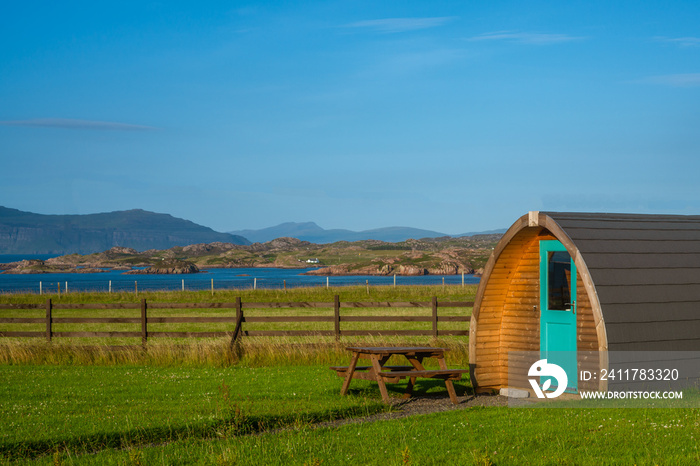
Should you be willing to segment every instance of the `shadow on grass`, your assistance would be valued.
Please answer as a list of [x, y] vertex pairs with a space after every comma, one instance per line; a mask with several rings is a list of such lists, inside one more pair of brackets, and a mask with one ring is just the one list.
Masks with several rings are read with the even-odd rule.
[[387, 410], [386, 406], [378, 402], [370, 405], [327, 410], [320, 413], [298, 413], [286, 415], [263, 415], [253, 416], [247, 415], [236, 408], [231, 409], [222, 419], [197, 424], [147, 428], [139, 428], [116, 432], [105, 432], [76, 437], [68, 437], [34, 441], [9, 442], [0, 444], [0, 456], [8, 460], [29, 459], [44, 455], [67, 451], [77, 454], [92, 453], [100, 450], [112, 448], [116, 449], [136, 447], [151, 444], [159, 444], [188, 439], [203, 439], [226, 438], [243, 435], [259, 433], [272, 430], [344, 418], [370, 415]]
[[[434, 397], [438, 395], [444, 395], [446, 399], [449, 397], [444, 380], [435, 379], [417, 379], [413, 388], [412, 395], [413, 397], [429, 396]], [[371, 398], [381, 398], [377, 382], [361, 388], [350, 388], [348, 392], [355, 396]], [[452, 382], [457, 396], [468, 396], [473, 395], [473, 390], [469, 384], [463, 381], [459, 382]], [[403, 395], [406, 389], [406, 382], [394, 384], [390, 383], [386, 384], [387, 392], [391, 393]]]

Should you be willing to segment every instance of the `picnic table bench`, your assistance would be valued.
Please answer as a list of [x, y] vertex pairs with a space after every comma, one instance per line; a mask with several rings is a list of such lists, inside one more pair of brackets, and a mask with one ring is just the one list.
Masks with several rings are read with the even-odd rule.
[[[346, 347], [348, 351], [352, 352], [352, 357], [349, 366], [334, 366], [330, 368], [336, 371], [337, 375], [344, 378], [341, 395], [346, 395], [352, 379], [358, 379], [373, 380], [377, 382], [384, 402], [388, 403], [390, 401], [385, 383], [396, 383], [405, 378], [409, 379], [404, 398], [411, 397], [416, 378], [435, 378], [444, 380], [450, 398], [454, 405], [458, 402], [452, 381], [460, 379], [463, 373], [469, 371], [464, 369], [448, 369], [444, 357], [445, 348], [423, 347]], [[399, 366], [384, 366], [392, 355], [403, 355], [411, 365]], [[421, 363], [425, 358], [436, 358], [441, 369], [426, 370]], [[371, 366], [358, 366], [357, 361], [362, 358], [371, 360]]]

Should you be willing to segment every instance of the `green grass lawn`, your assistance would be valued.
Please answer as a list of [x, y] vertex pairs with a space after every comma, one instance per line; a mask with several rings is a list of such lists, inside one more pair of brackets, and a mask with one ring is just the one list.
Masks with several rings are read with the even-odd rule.
[[0, 294], [0, 303], [44, 303], [49, 297], [57, 303], [98, 303], [139, 302], [142, 298], [156, 302], [234, 302], [237, 297], [241, 297], [243, 301], [264, 302], [307, 301], [332, 302], [335, 295], [339, 295], [341, 301], [429, 301], [435, 295], [439, 300], [452, 301], [473, 301], [478, 285], [425, 285], [421, 286], [403, 285], [400, 286], [372, 286], [368, 288], [364, 286], [316, 287], [290, 288], [286, 290], [272, 289], [244, 289], [216, 290], [212, 298], [211, 291], [142, 291], [137, 294], [128, 292], [111, 293], [99, 292], [72, 292], [59, 295], [55, 294], [15, 293]]
[[[485, 464], [692, 464], [700, 458], [697, 445], [699, 410], [604, 410], [556, 409], [536, 410], [493, 407], [469, 409], [366, 424], [349, 425], [334, 429], [304, 429], [259, 437], [224, 441], [200, 447], [200, 452], [210, 449], [225, 464]], [[186, 451], [174, 445], [168, 448], [143, 451], [144, 458], [157, 460], [165, 454], [175, 458], [179, 453], [186, 462]]]
[[40, 464], [175, 464], [249, 465], [327, 465], [346, 464], [385, 465], [474, 464], [478, 465], [567, 464], [597, 465], [602, 464], [647, 464], [690, 465], [700, 461], [698, 446], [700, 411], [696, 409], [524, 409], [500, 407], [478, 407], [392, 420], [343, 425], [339, 427], [317, 428], [303, 422], [282, 431], [242, 436], [226, 435], [206, 439], [191, 437], [161, 445], [127, 449], [104, 449], [95, 454], [78, 456], [74, 454], [64, 453], [37, 459]]
[[6, 458], [25, 458], [60, 450], [80, 452], [186, 439], [214, 438], [298, 424], [366, 414], [386, 409], [372, 390], [369, 382], [355, 381], [351, 396], [339, 397], [341, 380], [325, 366], [291, 366], [218, 368], [212, 367], [94, 366], [0, 366], [0, 450]]
[[[268, 367], [234, 367], [72, 366], [0, 366], [0, 375], [4, 382], [0, 390], [0, 451], [5, 461], [17, 460], [47, 464], [439, 464], [693, 464], [700, 459], [697, 443], [700, 433], [700, 408], [654, 408], [600, 409], [569, 407], [578, 405], [558, 402], [559, 408], [539, 409], [496, 407], [477, 407], [400, 419], [348, 425], [331, 428], [313, 428], [314, 423], [327, 420], [360, 416], [385, 410], [374, 382], [354, 380], [348, 397], [338, 395], [342, 380], [324, 365], [276, 365]], [[429, 391], [447, 396], [443, 384], [437, 381], [419, 381], [417, 396]], [[389, 385], [392, 395], [399, 397], [404, 384]], [[466, 379], [456, 385], [460, 396], [468, 390]]]

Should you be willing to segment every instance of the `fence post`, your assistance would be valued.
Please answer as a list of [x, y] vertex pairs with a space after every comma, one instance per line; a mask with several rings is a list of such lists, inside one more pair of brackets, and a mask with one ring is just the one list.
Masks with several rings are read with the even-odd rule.
[[145, 348], [147, 341], [147, 303], [145, 298], [141, 300], [141, 324], [142, 330], [141, 328], [142, 338], [142, 344]]
[[340, 304], [339, 295], [334, 295], [334, 322], [335, 338], [337, 342], [340, 337]]
[[235, 305], [236, 311], [236, 323], [231, 342], [231, 347], [233, 347], [235, 343], [238, 339], [242, 333], [242, 325], [243, 315], [241, 298], [237, 296]]
[[52, 336], [52, 300], [47, 298], [46, 303], [46, 338], [47, 342], [51, 342]]
[[436, 338], [438, 337], [438, 328], [437, 324], [438, 318], [438, 305], [437, 296], [432, 297], [432, 319], [433, 333], [433, 337]]

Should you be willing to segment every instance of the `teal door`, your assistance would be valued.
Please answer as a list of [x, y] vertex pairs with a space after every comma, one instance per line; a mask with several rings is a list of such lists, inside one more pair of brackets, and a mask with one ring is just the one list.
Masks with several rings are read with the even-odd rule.
[[576, 268], [573, 260], [562, 244], [556, 240], [541, 240], [540, 246], [540, 357], [563, 368], [568, 377], [567, 392], [577, 392], [577, 362], [576, 353], [577, 349], [576, 334]]

